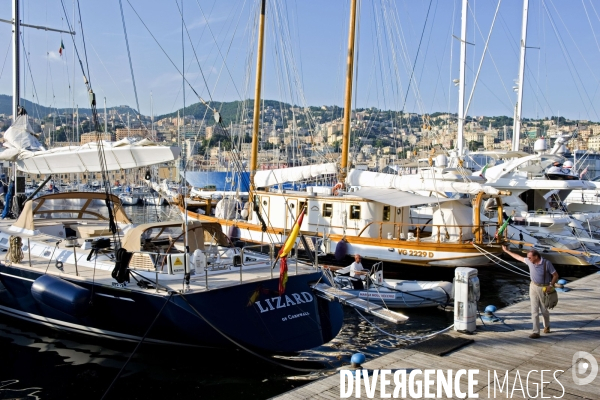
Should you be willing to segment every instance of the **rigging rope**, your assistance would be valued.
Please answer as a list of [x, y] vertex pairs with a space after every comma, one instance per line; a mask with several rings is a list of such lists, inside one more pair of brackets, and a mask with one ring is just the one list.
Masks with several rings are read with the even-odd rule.
[[414, 62], [413, 63], [411, 73], [409, 80], [407, 89], [403, 103], [402, 108], [400, 109], [404, 110], [405, 108], [406, 103], [409, 91], [413, 77], [421, 46], [430, 11], [432, 3], [432, 0], [430, 0], [426, 16], [418, 46], [417, 51]]
[[145, 339], [163, 311], [166, 306], [170, 301], [174, 293], [175, 292], [170, 292], [168, 297], [156, 316], [133, 351], [130, 355], [127, 360], [113, 380], [112, 382], [103, 395], [101, 399], [105, 399], [107, 395], [116, 382], [123, 372], [128, 364], [131, 360]]
[[[71, 35], [72, 42], [81, 68], [85, 84], [87, 88], [92, 112], [92, 123], [97, 134], [96, 140], [98, 145], [98, 155], [101, 172], [102, 180], [105, 192], [105, 203], [108, 213], [109, 229], [113, 235], [114, 242], [117, 242], [118, 236], [116, 223], [114, 217], [114, 206], [110, 199], [111, 191], [111, 187], [107, 172], [108, 170], [104, 150], [103, 139], [97, 113], [95, 94], [92, 89], [89, 76], [89, 68], [85, 43], [85, 39], [78, 0], [77, 4], [79, 11], [80, 25], [84, 50], [84, 55], [87, 67], [88, 74], [87, 75], [73, 35]], [[73, 31], [64, 4], [64, 0], [60, 0], [62, 5], [66, 21], [70, 31]]]
[[122, 5], [122, 0], [119, 0], [119, 3], [123, 28], [125, 39], [128, 58], [133, 86], [135, 97], [138, 115], [140, 115], [140, 110], [137, 91], [132, 62], [126, 27], [123, 8]]
[[379, 327], [372, 322], [367, 319], [357, 308], [356, 311], [363, 319], [377, 330], [382, 333], [396, 339], [406, 341], [420, 341], [428, 339], [445, 332], [451, 329], [455, 325], [453, 324], [441, 330], [432, 333], [427, 335], [417, 336], [410, 336], [396, 335], [388, 332]]

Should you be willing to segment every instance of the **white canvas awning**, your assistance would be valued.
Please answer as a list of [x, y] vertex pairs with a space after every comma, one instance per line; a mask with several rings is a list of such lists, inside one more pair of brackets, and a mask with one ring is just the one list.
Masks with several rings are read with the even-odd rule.
[[429, 197], [393, 189], [383, 189], [365, 188], [351, 193], [351, 194], [370, 200], [397, 207], [401, 207], [419, 205], [442, 202], [451, 201], [454, 199], [443, 198]]

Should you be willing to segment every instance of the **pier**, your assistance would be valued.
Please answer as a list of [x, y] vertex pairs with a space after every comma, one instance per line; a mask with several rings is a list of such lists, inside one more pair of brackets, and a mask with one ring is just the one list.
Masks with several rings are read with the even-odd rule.
[[[473, 391], [480, 399], [495, 398], [541, 398], [541, 393], [534, 394], [535, 387], [529, 384], [530, 393], [519, 389], [519, 377], [525, 389], [526, 379], [539, 385], [538, 390], [543, 390], [544, 398], [581, 399], [600, 399], [600, 373], [592, 382], [585, 385], [576, 384], [573, 377], [573, 359], [576, 352], [583, 351], [591, 354], [598, 362], [600, 358], [600, 273], [596, 273], [567, 284], [571, 291], [559, 293], [559, 304], [550, 313], [551, 334], [541, 333], [541, 339], [529, 339], [532, 327], [529, 299], [496, 311], [495, 315], [503, 320], [504, 324], [497, 322], [483, 322], [479, 318], [476, 332], [471, 335], [450, 331], [450, 336], [473, 339], [473, 343], [457, 349], [443, 356], [434, 355], [406, 347], [363, 363], [364, 370], [407, 370], [407, 382], [410, 370], [468, 370], [479, 369]], [[336, 373], [275, 397], [277, 399], [340, 399], [340, 374]], [[467, 379], [460, 379], [460, 391], [467, 394]], [[502, 383], [506, 375], [508, 386], [502, 392], [498, 392], [498, 383]], [[386, 391], [388, 395], [394, 392], [393, 376], [387, 375], [391, 382]], [[379, 381], [377, 381], [374, 398], [381, 398]], [[368, 398], [363, 385], [360, 398]], [[436, 394], [435, 375], [432, 375], [434, 382], [431, 392]], [[542, 385], [541, 370], [550, 371], [544, 373]], [[588, 376], [589, 366], [582, 376]], [[354, 391], [349, 398], [356, 398]]]

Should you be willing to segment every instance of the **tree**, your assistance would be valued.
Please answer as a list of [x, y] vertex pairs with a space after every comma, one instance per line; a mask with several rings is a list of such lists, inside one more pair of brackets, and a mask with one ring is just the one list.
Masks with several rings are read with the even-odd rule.
[[483, 147], [483, 143], [481, 142], [475, 141], [471, 141], [468, 143], [468, 147], [470, 151], [476, 151], [481, 147]]

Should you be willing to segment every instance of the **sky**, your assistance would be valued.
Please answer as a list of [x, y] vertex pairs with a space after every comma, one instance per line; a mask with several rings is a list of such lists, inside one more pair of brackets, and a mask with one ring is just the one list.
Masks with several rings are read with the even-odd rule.
[[[190, 86], [185, 86], [185, 104], [198, 102], [195, 92], [205, 100], [226, 101], [254, 98], [257, 19], [260, 0], [121, 0], [140, 112], [145, 115], [170, 113], [184, 106], [182, 70]], [[373, 107], [419, 113], [456, 112], [458, 107], [458, 89], [452, 82], [459, 77], [459, 39], [461, 0], [361, 0], [359, 4], [353, 107]], [[543, 118], [559, 115], [567, 118], [600, 121], [600, 72], [595, 67], [600, 61], [600, 3], [589, 0], [530, 0], [523, 112], [525, 118]], [[267, 0], [266, 36], [263, 81], [263, 98], [302, 105], [342, 105], [344, 92], [349, 0]], [[21, 0], [21, 19], [24, 23], [68, 30], [67, 18], [76, 29], [75, 42], [101, 109], [105, 98], [108, 106], [127, 105], [137, 109], [119, 1], [80, 2], [81, 21], [72, 0]], [[494, 17], [495, 21], [468, 112], [472, 116], [513, 115], [516, 98], [513, 88], [518, 75], [522, 11], [522, 1], [470, 0], [468, 14], [466, 96], [468, 101]], [[81, 71], [70, 35], [23, 27], [22, 97], [52, 107], [89, 106]], [[11, 24], [0, 23], [0, 94], [12, 94], [11, 53]], [[0, 19], [11, 19], [12, 0], [0, 0]], [[62, 40], [65, 48], [62, 57], [58, 51]], [[181, 8], [186, 29], [182, 32]]]

